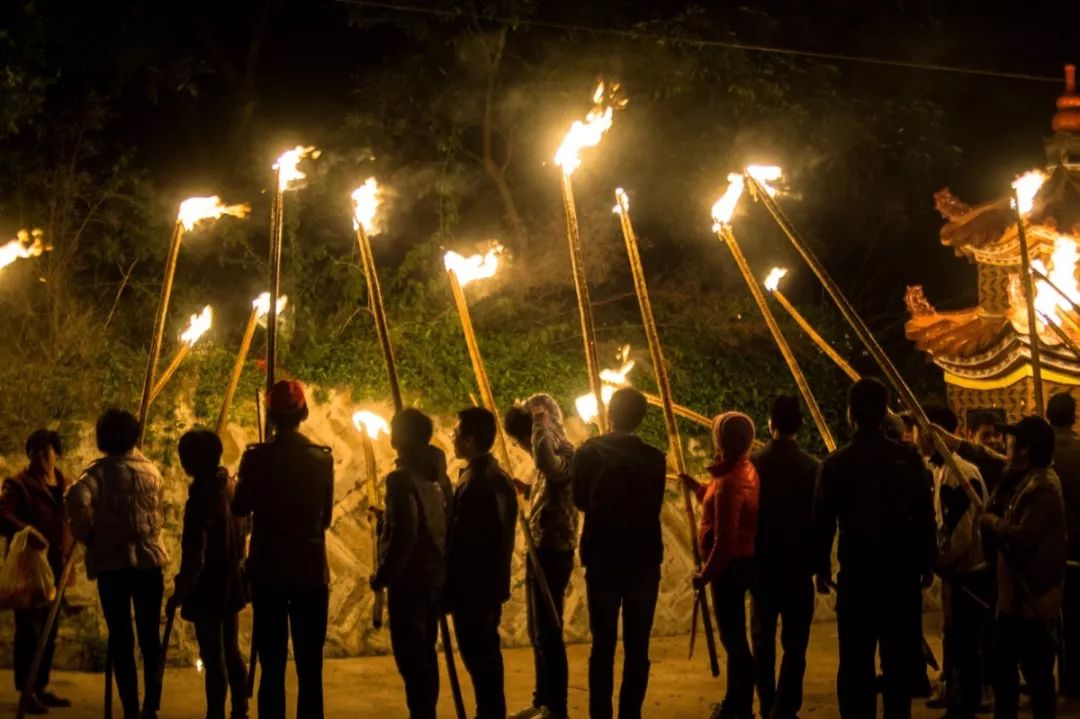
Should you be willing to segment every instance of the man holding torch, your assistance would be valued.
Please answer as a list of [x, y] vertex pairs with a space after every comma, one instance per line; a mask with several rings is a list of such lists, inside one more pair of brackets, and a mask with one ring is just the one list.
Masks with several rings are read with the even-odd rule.
[[297, 715], [306, 719], [320, 719], [323, 715], [322, 665], [329, 610], [329, 570], [324, 536], [332, 520], [334, 480], [333, 458], [329, 448], [313, 444], [298, 429], [309, 413], [303, 388], [295, 381], [278, 381], [266, 397], [268, 419], [275, 431], [271, 441], [249, 446], [242, 457], [232, 508], [236, 515], [253, 518], [248, 568], [252, 586], [255, 646], [262, 672], [258, 695], [259, 719], [285, 719], [285, 677], [290, 626], [298, 681]]
[[535, 480], [530, 484], [518, 482], [519, 489], [530, 499], [529, 529], [537, 548], [536, 553], [557, 611], [557, 618], [548, 610], [533, 575], [536, 570], [529, 564], [526, 569], [527, 607], [528, 626], [535, 660], [535, 686], [532, 705], [513, 715], [511, 719], [529, 719], [540, 716], [555, 719], [567, 717], [568, 666], [561, 622], [565, 595], [574, 566], [574, 552], [577, 543], [578, 515], [571, 493], [570, 472], [574, 449], [565, 436], [560, 406], [549, 394], [537, 394], [506, 412], [505, 432], [523, 449], [532, 455], [536, 467]]
[[447, 574], [445, 558], [447, 517], [450, 498], [441, 484], [445, 473], [440, 462], [434, 460], [430, 443], [433, 433], [433, 421], [419, 410], [406, 408], [396, 414], [391, 423], [391, 442], [397, 453], [397, 467], [386, 477], [386, 506], [381, 522], [378, 569], [369, 582], [374, 592], [388, 587], [389, 631], [394, 658], [405, 685], [406, 698], [410, 719], [435, 719], [439, 689], [439, 673], [436, 646], [441, 595]]

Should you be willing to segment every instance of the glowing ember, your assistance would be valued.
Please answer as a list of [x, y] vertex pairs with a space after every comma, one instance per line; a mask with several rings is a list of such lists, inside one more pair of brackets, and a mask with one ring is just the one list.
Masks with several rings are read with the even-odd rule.
[[779, 287], [780, 282], [788, 273], [787, 268], [773, 267], [764, 282], [765, 288], [770, 292], [775, 292]]
[[204, 669], [204, 665], [201, 659], [196, 658], [195, 663], [195, 669], [198, 673], [202, 673]]
[[313, 146], [297, 146], [285, 152], [277, 159], [272, 168], [278, 172], [278, 190], [282, 192], [287, 191], [291, 185], [305, 178], [306, 174], [298, 169], [299, 161], [307, 157], [318, 158], [321, 153]]
[[[1042, 186], [1049, 177], [1044, 171], [1036, 169], [1023, 174], [1013, 181], [1011, 185], [1016, 191], [1019, 202], [1019, 210], [1021, 215], [1027, 215], [1032, 211], [1035, 197]], [[1016, 200], [1012, 200], [1010, 205], [1016, 208]]]
[[40, 256], [48, 247], [43, 243], [43, 231], [39, 229], [28, 230], [22, 229], [17, 232], [16, 237], [0, 247], [0, 270], [18, 259]]
[[613, 213], [618, 214], [622, 214], [622, 207], [624, 204], [628, 210], [629, 208], [629, 199], [627, 193], [621, 188], [617, 188], [615, 191], [617, 203], [613, 208]]
[[353, 191], [351, 196], [354, 202], [354, 229], [362, 228], [369, 234], [375, 233], [374, 221], [380, 202], [379, 197], [381, 190], [374, 177], [369, 177], [362, 186]]
[[[630, 347], [626, 344], [618, 354], [622, 364], [618, 370], [610, 369], [603, 369], [600, 374], [602, 383], [601, 396], [603, 403], [607, 406], [616, 390], [631, 385], [628, 375], [635, 365], [634, 360], [629, 359]], [[595, 395], [590, 392], [575, 398], [575, 408], [579, 417], [586, 423], [594, 421], [598, 415]]]
[[209, 305], [204, 307], [201, 313], [191, 316], [187, 329], [181, 334], [180, 340], [192, 347], [212, 325], [213, 314], [212, 309]]
[[444, 264], [447, 271], [454, 272], [457, 277], [459, 284], [463, 287], [473, 281], [493, 277], [498, 268], [498, 259], [504, 248], [496, 242], [492, 246], [484, 255], [473, 255], [469, 257], [465, 257], [455, 252], [449, 250], [444, 256]]
[[380, 416], [372, 412], [365, 410], [356, 411], [352, 416], [353, 424], [358, 431], [366, 433], [369, 438], [373, 440], [378, 438], [380, 434], [390, 434], [390, 427], [387, 421]]
[[[269, 314], [270, 306], [270, 292], [264, 292], [251, 304], [257, 313], [257, 319], [262, 320]], [[279, 316], [285, 309], [287, 305], [287, 296], [283, 295], [277, 299], [277, 312]]]
[[[604, 83], [600, 81], [594, 93], [594, 107], [587, 115], [584, 122], [577, 120], [573, 122], [556, 153], [554, 160], [556, 164], [562, 168], [564, 174], [570, 176], [580, 165], [579, 154], [582, 148], [597, 146], [603, 136], [612, 125], [614, 109], [624, 107], [627, 102], [610, 100]], [[615, 94], [619, 87], [616, 83], [611, 89], [611, 95]]]
[[228, 215], [239, 218], [245, 218], [249, 213], [251, 208], [248, 204], [224, 205], [218, 196], [208, 197], [191, 197], [185, 200], [180, 204], [177, 219], [183, 226], [186, 231], [191, 231], [197, 223], [206, 220], [216, 219], [224, 215]]

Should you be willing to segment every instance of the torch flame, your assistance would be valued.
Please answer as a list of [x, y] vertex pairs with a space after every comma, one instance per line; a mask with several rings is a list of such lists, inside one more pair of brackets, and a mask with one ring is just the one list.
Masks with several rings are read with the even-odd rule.
[[188, 327], [180, 336], [180, 340], [192, 347], [211, 326], [213, 317], [212, 309], [209, 305], [204, 307], [200, 314], [196, 314], [191, 316]]
[[[575, 120], [558, 149], [554, 158], [556, 164], [561, 167], [566, 176], [570, 176], [580, 165], [579, 154], [582, 148], [596, 146], [612, 125], [615, 105], [605, 103], [605, 83], [599, 82], [593, 96], [594, 107], [586, 116], [585, 121]], [[626, 102], [617, 103], [621, 108]]]
[[787, 268], [773, 267], [764, 282], [765, 289], [770, 292], [774, 292], [778, 290], [780, 281], [788, 274]]
[[239, 218], [245, 218], [250, 212], [250, 204], [224, 205], [218, 196], [210, 196], [208, 197], [191, 197], [180, 203], [177, 219], [182, 225], [186, 231], [191, 231], [196, 224], [204, 220], [216, 219], [225, 214]]
[[[1019, 212], [1024, 217], [1032, 211], [1035, 197], [1048, 178], [1047, 174], [1043, 170], [1035, 169], [1022, 174], [1011, 183], [1012, 188], [1016, 190], [1017, 197], [1019, 201]], [[1016, 198], [1009, 203], [1012, 207], [1016, 208]]]
[[[1069, 300], [1080, 305], [1080, 285], [1076, 278], [1077, 265], [1080, 261], [1080, 251], [1075, 240], [1064, 235], [1059, 235], [1055, 239], [1054, 248], [1050, 258], [1050, 266], [1048, 270], [1042, 259], [1032, 259], [1031, 264], [1032, 269], [1048, 278], [1053, 285], [1060, 289], [1060, 293], [1042, 279], [1034, 277], [1035, 303], [1036, 312], [1042, 323], [1049, 322], [1061, 326], [1061, 316], [1073, 310]], [[1026, 305], [1020, 275], [1010, 275], [1008, 292], [1012, 308], [1022, 308]], [[1026, 328], [1026, 316], [1024, 312], [1017, 312], [1014, 321], [1019, 320]], [[1051, 337], [1042, 338], [1056, 345], [1058, 339]], [[1068, 300], [1062, 297], [1061, 292], [1067, 296]]]
[[369, 234], [374, 233], [374, 220], [380, 204], [379, 196], [382, 191], [374, 177], [369, 177], [362, 186], [353, 191], [351, 196], [354, 202], [354, 229], [362, 228]]
[[[635, 365], [635, 361], [629, 358], [630, 349], [629, 345], [624, 345], [619, 354], [622, 365], [618, 370], [612, 369], [605, 369], [601, 371], [600, 376], [602, 382], [601, 391], [601, 397], [606, 407], [616, 390], [631, 385], [628, 375]], [[595, 395], [590, 392], [575, 398], [575, 408], [579, 417], [586, 423], [594, 421], [598, 415]]]
[[[253, 309], [256, 310], [256, 316], [258, 320], [261, 320], [269, 314], [270, 306], [270, 292], [264, 292], [257, 297], [252, 303]], [[277, 312], [279, 315], [283, 312], [287, 305], [287, 296], [283, 295], [277, 299]]]
[[291, 185], [305, 178], [306, 174], [298, 170], [298, 163], [306, 157], [317, 158], [322, 153], [313, 146], [303, 146], [299, 145], [285, 152], [278, 157], [272, 168], [278, 172], [278, 192], [286, 192]]
[[36, 228], [32, 230], [20, 229], [17, 233], [16, 237], [0, 247], [0, 270], [18, 259], [40, 256], [48, 248], [44, 243], [42, 230]]
[[369, 438], [373, 440], [377, 439], [381, 433], [389, 435], [390, 431], [390, 427], [387, 421], [377, 414], [366, 410], [361, 410], [356, 412], [352, 416], [353, 424], [358, 431], [366, 433]]
[[483, 255], [473, 255], [469, 257], [465, 257], [453, 251], [448, 251], [444, 256], [444, 266], [448, 272], [453, 272], [457, 277], [459, 284], [463, 287], [473, 281], [493, 277], [498, 268], [499, 256], [503, 251], [503, 247], [495, 242], [492, 247]]
[[616, 188], [615, 192], [617, 203], [613, 208], [613, 214], [621, 214], [623, 205], [629, 210], [629, 199], [627, 193], [621, 188]]
[[[730, 226], [732, 217], [745, 188], [745, 179], [743, 175], [738, 173], [730, 173], [728, 177], [729, 185], [722, 197], [713, 205], [712, 215], [714, 221], [713, 232], [719, 232], [724, 226]], [[777, 166], [755, 165], [748, 165], [745, 171], [758, 182], [770, 197], [775, 197], [779, 190], [770, 184], [782, 178], [782, 169]]]

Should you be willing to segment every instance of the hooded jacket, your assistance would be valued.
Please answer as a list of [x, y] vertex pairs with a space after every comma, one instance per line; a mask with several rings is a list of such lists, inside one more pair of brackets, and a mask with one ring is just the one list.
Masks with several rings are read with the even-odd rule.
[[528, 519], [530, 530], [537, 547], [563, 552], [573, 552], [577, 545], [578, 527], [578, 512], [573, 501], [571, 482], [571, 467], [574, 450], [565, 435], [561, 410], [551, 396], [540, 394], [529, 398], [528, 403], [541, 402], [547, 410], [547, 421], [534, 419], [531, 443], [536, 472], [529, 494], [530, 501]]
[[[973, 505], [962, 488], [960, 479], [943, 463], [933, 466], [935, 492], [934, 503], [937, 528], [937, 555], [935, 568], [939, 574], [948, 575], [965, 574], [985, 568], [987, 564], [984, 552], [980, 529], [979, 508]], [[977, 467], [954, 453], [956, 465], [985, 504], [986, 494], [982, 478]]]
[[440, 482], [445, 474], [428, 446], [416, 449], [399, 452], [395, 470], [386, 477], [386, 506], [378, 543], [379, 565], [372, 583], [377, 588], [389, 586], [392, 590], [421, 591], [439, 591], [444, 587], [446, 572], [446, 547], [449, 500]]
[[[63, 498], [69, 482], [58, 468], [56, 472], [57, 486], [51, 487], [39, 476], [27, 468], [15, 476], [4, 481], [0, 493], [0, 535], [9, 539], [26, 526], [33, 526], [48, 542], [47, 558], [56, 580], [60, 578], [65, 558], [72, 547], [73, 541], [66, 519]], [[74, 581], [74, 573], [69, 580]]]
[[163, 480], [157, 468], [136, 448], [123, 455], [108, 455], [92, 463], [69, 491], [66, 498], [66, 506], [73, 536], [86, 545], [85, 561], [88, 576], [93, 578], [104, 572], [133, 568], [146, 569], [162, 567], [168, 562], [169, 556], [161, 537], [163, 522]]
[[663, 543], [660, 517], [666, 484], [666, 458], [664, 453], [630, 433], [613, 432], [587, 440], [575, 453], [572, 466], [572, 490], [575, 504], [584, 514], [580, 550], [581, 564], [590, 569], [634, 569], [660, 565], [663, 557]]
[[754, 556], [757, 530], [760, 486], [759, 478], [749, 456], [755, 432], [752, 420], [747, 415], [730, 411], [717, 417], [713, 423], [713, 436], [718, 458], [708, 470], [714, 479], [698, 494], [703, 506], [697, 541], [703, 564], [701, 575], [707, 581], [717, 579], [732, 561]]

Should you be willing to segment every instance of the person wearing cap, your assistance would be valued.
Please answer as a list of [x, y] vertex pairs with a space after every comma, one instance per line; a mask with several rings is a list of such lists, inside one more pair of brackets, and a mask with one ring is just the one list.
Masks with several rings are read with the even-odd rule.
[[534, 567], [526, 564], [527, 623], [534, 656], [535, 676], [533, 699], [529, 706], [512, 715], [510, 719], [529, 719], [540, 716], [558, 719], [568, 715], [568, 665], [562, 627], [563, 604], [573, 569], [578, 532], [578, 513], [572, 498], [570, 472], [574, 449], [566, 437], [561, 409], [549, 394], [536, 394], [508, 409], [504, 423], [506, 434], [533, 458], [536, 469], [532, 483], [520, 483], [519, 488], [529, 500], [529, 529], [536, 547], [536, 553], [555, 606], [554, 614], [537, 586]]
[[323, 649], [326, 639], [329, 604], [329, 570], [324, 537], [332, 518], [334, 487], [334, 464], [330, 448], [313, 443], [299, 431], [300, 424], [308, 417], [308, 408], [302, 387], [296, 381], [278, 381], [267, 395], [267, 412], [274, 433], [268, 442], [248, 446], [241, 460], [233, 503], [234, 514], [253, 518], [247, 570], [252, 585], [255, 649], [260, 663], [261, 677], [258, 693], [258, 716], [262, 719], [285, 719], [285, 677], [290, 629], [298, 684], [297, 715], [306, 719], [320, 719], [323, 715]]
[[510, 597], [511, 573], [517, 511], [517, 496], [511, 479], [491, 453], [498, 430], [495, 416], [485, 408], [471, 407], [459, 412], [453, 439], [456, 457], [467, 462], [455, 488], [450, 524], [445, 602], [452, 614], [460, 654], [474, 686], [477, 719], [505, 719], [504, 668], [498, 631], [503, 605]]
[[707, 469], [713, 480], [704, 485], [688, 475], [681, 475], [680, 479], [697, 497], [702, 506], [697, 538], [702, 566], [693, 579], [695, 589], [711, 586], [720, 637], [727, 657], [728, 668], [725, 695], [722, 703], [714, 706], [712, 717], [720, 719], [753, 719], [754, 663], [747, 635], [746, 599], [754, 578], [755, 539], [758, 527], [759, 477], [749, 457], [755, 435], [755, 425], [747, 415], [737, 412], [726, 412], [714, 418], [712, 425], [715, 459]]
[[[26, 441], [25, 448], [28, 464], [19, 474], [5, 480], [0, 491], [0, 535], [10, 539], [16, 534], [30, 526], [29, 544], [32, 549], [44, 549], [55, 581], [60, 581], [66, 558], [74, 544], [65, 518], [64, 495], [69, 482], [57, 464], [63, 453], [60, 435], [54, 431], [41, 429], [33, 432]], [[22, 692], [26, 684], [35, 652], [45, 628], [50, 607], [44, 606], [14, 610], [13, 666], [16, 692]], [[22, 708], [26, 714], [46, 714], [49, 708], [70, 706], [70, 701], [53, 694], [48, 688], [59, 622], [58, 616], [47, 638], [45, 649], [32, 691], [27, 694]]]
[[1053, 671], [1057, 644], [1057, 624], [1060, 612], [1067, 556], [1066, 516], [1060, 481], [1052, 466], [1055, 449], [1055, 435], [1050, 425], [1041, 417], [1029, 416], [1014, 424], [1001, 427], [1008, 439], [1006, 470], [981, 519], [983, 535], [996, 550], [997, 612], [994, 660], [995, 718], [1010, 719], [1017, 716], [1019, 697], [1018, 666], [1023, 672], [1030, 692], [1032, 713], [1036, 719], [1047, 719], [1055, 716], [1056, 700]]
[[666, 454], [635, 435], [649, 409], [645, 396], [629, 386], [613, 393], [608, 408], [610, 432], [585, 441], [575, 453], [571, 470], [573, 499], [584, 517], [579, 553], [584, 570], [592, 645], [588, 663], [589, 713], [590, 719], [611, 719], [613, 715], [614, 666], [621, 614], [624, 657], [617, 715], [622, 719], [640, 719], [648, 685], [651, 664], [649, 658], [650, 636], [657, 605], [664, 549], [661, 520], [666, 481]]
[[417, 409], [406, 408], [396, 414], [391, 423], [391, 443], [397, 453], [396, 468], [385, 478], [386, 496], [378, 543], [378, 566], [369, 583], [373, 591], [388, 589], [389, 632], [394, 659], [404, 683], [410, 719], [435, 719], [439, 689], [439, 673], [436, 647], [441, 595], [445, 581], [445, 561], [447, 517], [451, 493], [444, 491], [445, 464], [432, 460], [433, 421]]
[[[813, 543], [805, 541], [813, 529], [813, 500], [820, 460], [799, 447], [798, 436], [805, 416], [798, 396], [778, 396], [771, 407], [769, 423], [771, 441], [751, 458], [760, 480], [757, 536], [755, 542], [756, 581], [752, 591], [751, 631], [755, 669], [755, 679], [762, 716], [766, 719], [790, 719], [798, 714], [802, 704], [806, 658], [815, 603], [813, 580], [814, 562]], [[781, 624], [780, 640], [783, 651], [778, 680], [776, 669], [776, 639], [778, 620]]]
[[1060, 668], [1062, 693], [1071, 698], [1080, 698], [1080, 438], [1073, 428], [1077, 421], [1076, 401], [1069, 391], [1062, 391], [1052, 396], [1046, 406], [1046, 417], [1054, 431], [1055, 438], [1054, 461], [1053, 466], [1061, 485], [1065, 507], [1069, 548], [1062, 610], [1063, 632], [1062, 640], [1063, 648]]
[[[66, 495], [66, 508], [74, 537], [84, 544], [87, 577], [96, 578], [103, 613], [108, 629], [108, 652], [112, 662], [124, 719], [156, 719], [162, 689], [159, 681], [161, 654], [160, 621], [164, 590], [163, 568], [170, 560], [161, 535], [164, 522], [164, 483], [158, 468], [136, 447], [140, 431], [139, 420], [128, 411], [109, 408], [97, 419], [96, 442], [104, 456], [91, 464]], [[140, 713], [132, 620], [132, 614], [142, 658], [145, 695]]]
[[851, 442], [827, 457], [821, 465], [814, 504], [817, 545], [817, 590], [826, 595], [833, 586], [831, 558], [834, 539], [839, 529], [837, 607], [839, 664], [836, 684], [841, 718], [860, 719], [876, 716], [875, 649], [880, 653], [883, 678], [884, 716], [888, 719], [910, 717], [917, 643], [911, 640], [921, 634], [922, 587], [930, 585], [936, 548], [931, 478], [916, 448], [888, 438], [881, 429], [887, 415], [888, 389], [876, 379], [863, 379], [853, 384], [848, 394], [848, 417], [855, 430]]

